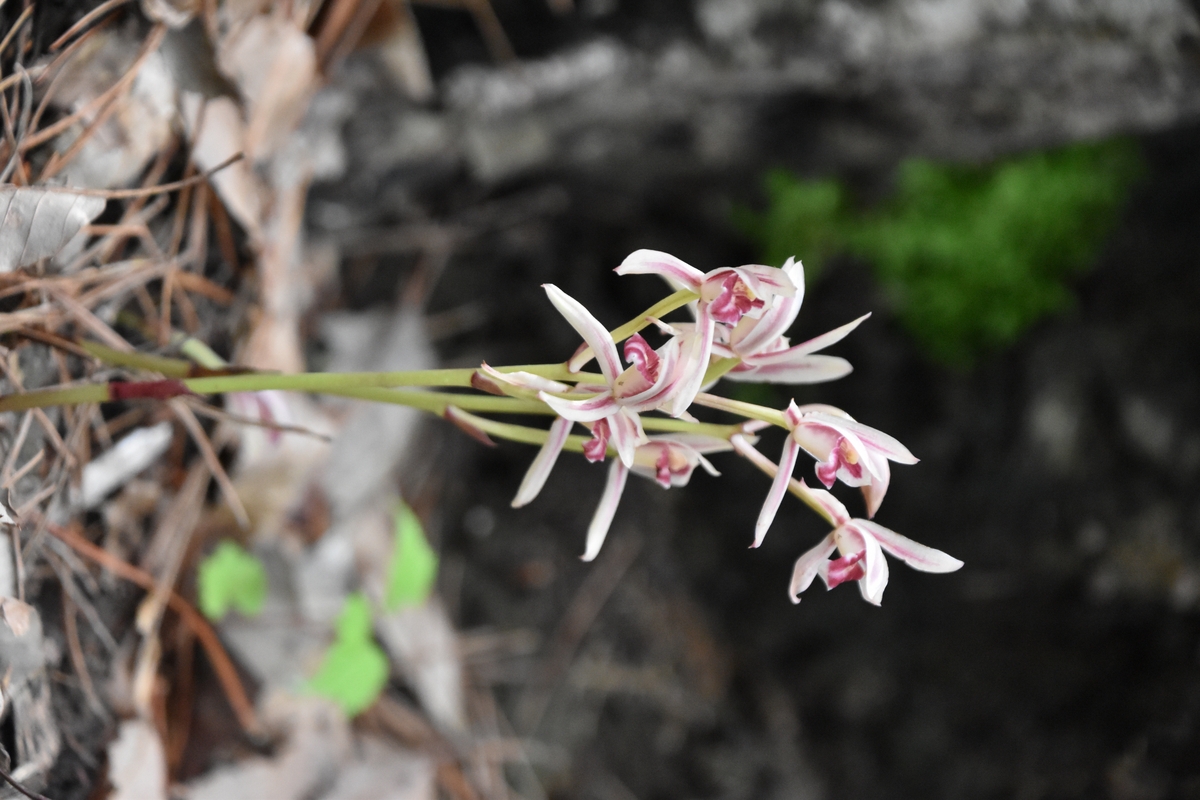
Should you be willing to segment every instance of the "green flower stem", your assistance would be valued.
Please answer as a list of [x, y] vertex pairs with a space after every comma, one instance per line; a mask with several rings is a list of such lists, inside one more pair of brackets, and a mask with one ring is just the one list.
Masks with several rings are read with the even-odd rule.
[[24, 393], [7, 395], [0, 397], [0, 412], [29, 410], [29, 409], [97, 402], [106, 402], [110, 400], [109, 384], [104, 383], [39, 390]]
[[702, 385], [708, 385], [718, 380], [741, 363], [741, 359], [737, 357], [728, 357], [717, 360], [709, 365], [703, 378]]
[[700, 392], [696, 397], [694, 402], [699, 405], [728, 412], [751, 419], [761, 420], [780, 427], [787, 428], [785, 417], [781, 411], [754, 404], [722, 397], [703, 392]]
[[685, 420], [669, 418], [642, 416], [641, 421], [644, 429], [653, 431], [702, 434], [728, 440], [732, 435], [743, 432], [740, 424], [726, 425], [709, 423], [689, 422]]
[[[642, 314], [610, 332], [612, 338], [617, 344], [650, 325], [650, 318], [659, 318], [698, 299], [698, 294], [682, 288], [649, 308]], [[580, 352], [578, 359], [583, 359], [577, 363], [583, 364], [595, 356], [589, 346]]]
[[108, 347], [97, 342], [84, 340], [80, 342], [80, 347], [97, 359], [109, 365], [156, 372], [168, 378], [186, 378], [191, 372], [193, 364], [186, 360], [134, 352], [127, 352]]
[[[778, 470], [778, 466], [761, 453], [740, 436], [735, 436], [730, 439], [735, 451], [746, 458], [773, 480]], [[833, 527], [837, 527], [838, 523], [824, 506], [813, 496], [813, 490], [801, 481], [794, 478], [789, 478], [788, 490], [824, 519]]]
[[[457, 410], [456, 416], [461, 420], [478, 429], [494, 437], [527, 444], [540, 445], [545, 443], [549, 435], [547, 430], [493, 420], [477, 416], [455, 406]], [[577, 435], [569, 435], [563, 449], [573, 452], [582, 453], [584, 444], [592, 437]], [[610, 454], [615, 453], [610, 447]]]
[[460, 409], [481, 412], [523, 414], [554, 415], [553, 411], [541, 401], [496, 396], [388, 389], [384, 388], [363, 388], [359, 389], [337, 389], [325, 390], [322, 394], [345, 397], [406, 406], [440, 415], [444, 414], [447, 407], [452, 405]]
[[[288, 375], [276, 373], [249, 372], [228, 375], [186, 378], [194, 372], [193, 362], [141, 353], [122, 352], [87, 340], [80, 345], [94, 357], [110, 365], [157, 372], [171, 378], [181, 378], [190, 390], [200, 394], [215, 394], [238, 391], [283, 390], [321, 392], [337, 389], [411, 387], [470, 387], [476, 368], [442, 369], [402, 372], [326, 373], [303, 373]], [[495, 368], [502, 373], [526, 372], [553, 380], [604, 384], [606, 379], [602, 375], [590, 373], [572, 373], [562, 364], [537, 364]]]

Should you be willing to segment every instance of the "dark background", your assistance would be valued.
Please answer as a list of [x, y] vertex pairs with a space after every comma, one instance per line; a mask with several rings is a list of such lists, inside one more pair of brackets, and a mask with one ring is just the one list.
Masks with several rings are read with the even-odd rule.
[[[922, 32], [909, 3], [781, 4], [619, 2], [610, 13], [557, 20], [531, 0], [497, 6], [520, 56], [542, 59], [600, 39], [627, 59], [614, 76], [492, 114], [451, 99], [487, 56], [465, 13], [416, 9], [442, 95], [432, 106], [399, 108], [377, 63], [366, 59], [346, 66], [359, 103], [346, 128], [353, 162], [346, 180], [317, 188], [313, 208], [337, 204], [364, 230], [421, 217], [467, 225], [429, 304], [432, 314], [474, 303], [476, 326], [439, 342], [447, 363], [520, 363], [564, 358], [576, 346], [537, 285], [553, 281], [611, 325], [634, 316], [661, 295], [654, 278], [618, 278], [609, 271], [639, 246], [666, 250], [703, 269], [756, 261], [760, 252], [730, 223], [732, 203], [763, 207], [762, 171], [784, 165], [808, 177], [841, 177], [868, 199], [885, 196], [899, 159], [912, 155], [973, 162], [1099, 136], [1135, 135], [1147, 164], [1095, 266], [1075, 284], [1077, 304], [966, 370], [938, 366], [903, 332], [865, 262], [836, 258], [810, 288], [792, 337], [800, 341], [871, 310], [872, 319], [833, 351], [854, 363], [854, 374], [832, 385], [776, 389], [773, 403], [827, 401], [898, 437], [923, 461], [897, 469], [878, 521], [967, 562], [953, 576], [920, 575], [895, 562], [882, 609], [866, 606], [852, 586], [828, 594], [814, 587], [795, 608], [785, 595], [792, 562], [824, 532], [818, 518], [788, 500], [761, 549], [746, 550], [767, 480], [732, 455], [716, 459], [725, 475], [666, 493], [646, 481], [631, 481], [601, 560], [585, 567], [576, 561], [605, 470], [565, 456], [536, 503], [516, 512], [507, 505], [533, 452], [513, 445], [486, 452], [452, 432], [430, 433], [444, 485], [442, 545], [454, 576], [458, 622], [465, 628], [533, 629], [574, 656], [548, 677], [521, 661], [495, 680], [505, 706], [518, 721], [532, 694], [549, 698], [533, 737], [550, 748], [538, 772], [555, 797], [1200, 798], [1200, 506], [1200, 415], [1197, 241], [1200, 177], [1194, 15], [1189, 7], [1162, 3], [1160, 16], [1033, 3], [1011, 20], [984, 3], [929, 4], [933, 30], [975, 8], [978, 23], [956, 39]], [[362, 308], [403, 282], [415, 259], [399, 254], [343, 271], [344, 302]], [[367, 154], [414, 116], [436, 120], [452, 136], [422, 156], [383, 165]], [[501, 129], [549, 141], [527, 164], [488, 175], [470, 143]], [[723, 10], [760, 16], [748, 29], [723, 38], [697, 21]], [[572, 614], [591, 610], [596, 620], [575, 631]], [[781, 439], [768, 433], [761, 448], [774, 458]], [[866, 51], [855, 50], [853, 36], [874, 30]], [[671, 78], [672, 52], [688, 66]]]

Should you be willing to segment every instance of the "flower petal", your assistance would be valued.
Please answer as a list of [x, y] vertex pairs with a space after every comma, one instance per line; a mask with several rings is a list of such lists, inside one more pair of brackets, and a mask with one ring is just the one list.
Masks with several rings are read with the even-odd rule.
[[756, 524], [754, 541], [751, 547], [759, 547], [778, 510], [784, 495], [787, 491], [790, 479], [797, 459], [799, 448], [792, 437], [788, 437], [784, 443], [781, 459], [771, 487], [765, 500]]
[[813, 384], [837, 380], [853, 372], [853, 367], [849, 362], [839, 357], [805, 354], [792, 348], [769, 355], [754, 357], [752, 361], [747, 361], [724, 376], [729, 380], [737, 382], [759, 382], [789, 384]]
[[706, 274], [671, 255], [657, 250], [641, 249], [630, 254], [615, 271], [618, 275], [637, 274], [656, 274], [661, 276], [676, 289], [686, 289], [697, 292]]
[[861, 487], [869, 518], [873, 518], [881, 505], [890, 483], [890, 469], [887, 465], [886, 458], [882, 462], [882, 474], [874, 474], [871, 482]]
[[876, 451], [892, 461], [903, 464], [916, 464], [919, 460], [906, 447], [893, 437], [881, 431], [853, 420], [839, 420], [838, 424], [847, 432], [853, 433], [864, 445]]
[[605, 539], [622, 495], [629, 471], [619, 460], [614, 460], [610, 466], [604, 491], [595, 512], [587, 533], [585, 552], [581, 558], [585, 561], [592, 561], [598, 553]]
[[592, 422], [605, 418], [614, 414], [617, 407], [615, 400], [608, 394], [601, 394], [593, 397], [580, 400], [569, 400], [551, 395], [541, 391], [538, 397], [560, 416], [578, 422]]
[[617, 453], [620, 461], [627, 467], [631, 467], [634, 463], [636, 448], [647, 440], [642, 428], [638, 414], [623, 408], [609, 418], [610, 432], [610, 442]]
[[863, 561], [864, 575], [859, 581], [860, 592], [866, 601], [879, 606], [889, 578], [889, 568], [879, 543], [871, 533], [858, 527], [861, 521], [854, 520], [840, 530], [846, 533], [853, 533], [853, 537], [859, 540], [864, 556]]
[[765, 265], [750, 264], [732, 268], [723, 268], [709, 272], [705, 277], [712, 281], [723, 280], [728, 272], [734, 272], [759, 299], [769, 300], [772, 296], [792, 297], [800, 291], [789, 275], [782, 269]]
[[558, 392], [567, 392], [573, 389], [573, 386], [530, 373], [521, 371], [509, 372], [501, 372], [484, 362], [472, 378], [484, 373], [495, 382], [535, 391]]
[[885, 551], [903, 561], [911, 567], [920, 571], [932, 573], [946, 573], [955, 571], [963, 566], [963, 562], [939, 550], [920, 544], [876, 523], [865, 520], [856, 520], [855, 523], [876, 538]]
[[843, 339], [872, 314], [868, 313], [850, 322], [797, 345], [793, 349], [797, 349], [806, 354], [819, 351], [834, 344]]
[[558, 416], [551, 425], [547, 439], [538, 452], [526, 473], [516, 495], [511, 504], [513, 508], [519, 508], [529, 503], [538, 495], [551, 471], [572, 427], [573, 422]]
[[678, 338], [680, 349], [674, 377], [675, 386], [664, 410], [672, 417], [679, 417], [684, 414], [699, 392], [710, 362], [716, 325], [715, 321], [707, 312], [707, 306], [702, 306], [694, 330]]
[[795, 605], [801, 601], [799, 595], [809, 587], [817, 575], [821, 566], [837, 548], [833, 535], [829, 534], [818, 545], [804, 553], [795, 563], [789, 590], [789, 597]]
[[744, 316], [730, 334], [730, 346], [740, 354], [751, 355], [764, 351], [790, 328], [799, 313], [804, 295], [804, 280], [802, 264], [789, 258], [782, 268], [783, 272], [793, 284], [795, 291], [790, 297], [778, 297], [759, 319]]
[[542, 285], [552, 303], [591, 348], [607, 381], [611, 385], [623, 369], [620, 363], [616, 346], [608, 330], [580, 303], [551, 283]]

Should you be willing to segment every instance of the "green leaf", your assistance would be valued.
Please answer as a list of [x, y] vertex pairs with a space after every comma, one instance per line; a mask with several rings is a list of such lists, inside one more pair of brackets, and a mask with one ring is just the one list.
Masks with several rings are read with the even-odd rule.
[[366, 598], [360, 594], [353, 594], [347, 597], [337, 622], [335, 642], [326, 653], [317, 674], [309, 681], [309, 690], [336, 702], [348, 716], [354, 716], [371, 706], [382, 691], [388, 679], [388, 660], [371, 635], [371, 612]]
[[742, 214], [741, 227], [761, 243], [767, 263], [777, 263], [790, 254], [803, 259], [810, 278], [819, 261], [839, 251], [867, 259], [893, 302], [900, 320], [937, 360], [966, 367], [979, 356], [1009, 345], [1040, 319], [1068, 308], [1074, 298], [1069, 285], [1094, 261], [1142, 167], [1139, 152], [1132, 142], [1117, 140], [1034, 152], [984, 165], [956, 165], [911, 158], [900, 165], [893, 197], [873, 210], [855, 210], [838, 184], [826, 181], [804, 181], [781, 171], [767, 176], [768, 210], [760, 216]]
[[388, 573], [385, 607], [388, 611], [394, 611], [402, 607], [419, 605], [425, 602], [432, 590], [437, 571], [438, 557], [429, 545], [419, 519], [407, 505], [401, 502], [395, 513], [395, 543]]
[[200, 563], [198, 571], [198, 598], [201, 611], [211, 620], [220, 620], [232, 608], [248, 616], [256, 615], [261, 611], [266, 597], [268, 585], [266, 572], [260, 561], [232, 540], [223, 540], [211, 554]]

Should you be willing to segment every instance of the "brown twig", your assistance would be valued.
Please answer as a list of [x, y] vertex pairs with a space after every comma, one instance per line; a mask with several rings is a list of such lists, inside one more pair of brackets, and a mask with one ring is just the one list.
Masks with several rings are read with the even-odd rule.
[[[81, 189], [73, 188], [57, 190], [68, 194], [102, 197], [108, 199], [120, 199], [148, 197], [174, 191], [208, 181], [211, 176], [244, 158], [244, 153], [237, 153], [211, 169], [189, 178], [169, 183], [143, 188], [118, 190]], [[44, 187], [49, 191], [56, 191], [49, 187]]]
[[6, 50], [11, 41], [21, 29], [25, 23], [33, 13], [34, 7], [31, 3], [23, 11], [14, 23], [12, 27], [3, 40], [0, 40], [0, 56]]
[[76, 617], [79, 610], [64, 583], [62, 589], [63, 619], [64, 629], [71, 661], [89, 705], [99, 714], [104, 715], [106, 711], [96, 692], [80, 642]]
[[[212, 627], [189, 602], [172, 590], [168, 595], [167, 604], [193, 632], [208, 656], [228, 701], [244, 730], [253, 736], [262, 730], [253, 706], [246, 693], [236, 668]], [[73, 529], [47, 524], [47, 530], [77, 552], [118, 576], [135, 584], [148, 591], [154, 591], [157, 582], [151, 575], [111, 554], [86, 539]]]
[[608, 545], [607, 556], [599, 561], [583, 582], [561, 619], [547, 650], [517, 706], [515, 722], [519, 729], [528, 734], [536, 730], [547, 708], [556, 685], [569, 667], [578, 647], [605, 604], [641, 550], [640, 541], [619, 540]]
[[15, 790], [30, 800], [52, 800], [41, 794], [28, 789], [18, 782], [6, 771], [0, 769], [0, 779], [2, 779], [7, 783]]
[[29, 135], [20, 143], [20, 150], [25, 151], [48, 141], [99, 109], [105, 107], [127, 87], [135, 77], [142, 62], [159, 47], [166, 33], [166, 26], [161, 24], [154, 27], [146, 39], [142, 48], [130, 69], [107, 90], [72, 114], [45, 128]]
[[64, 43], [98, 18], [132, 0], [107, 0], [82, 17], [48, 47], [48, 52], [56, 52]]
[[248, 513], [227, 473], [222, 465], [210, 440], [189, 406], [179, 397], [168, 402], [172, 409], [187, 430], [200, 452], [203, 459], [219, 488], [240, 528], [244, 531], [250, 530], [251, 522]]

